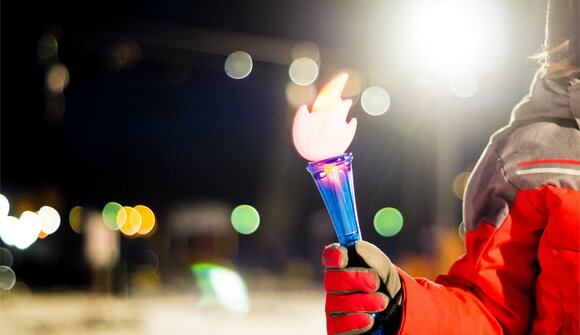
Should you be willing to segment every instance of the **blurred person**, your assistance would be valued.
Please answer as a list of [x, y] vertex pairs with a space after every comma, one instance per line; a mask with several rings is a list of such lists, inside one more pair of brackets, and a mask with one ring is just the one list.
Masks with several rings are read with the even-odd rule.
[[[466, 253], [453, 264], [446, 275], [440, 275], [433, 281], [422, 278], [413, 278], [395, 266], [383, 252], [369, 242], [359, 241], [351, 251], [335, 243], [324, 248], [322, 261], [326, 269], [325, 275], [327, 334], [362, 334], [381, 324], [388, 334], [580, 334], [580, 52], [580, 0], [549, 0], [546, 21], [545, 55], [531, 85], [530, 92], [513, 110], [509, 124], [495, 133], [480, 158], [466, 188], [463, 206], [463, 215], [466, 229], [465, 240]], [[347, 264], [353, 259], [366, 267], [352, 267]]]

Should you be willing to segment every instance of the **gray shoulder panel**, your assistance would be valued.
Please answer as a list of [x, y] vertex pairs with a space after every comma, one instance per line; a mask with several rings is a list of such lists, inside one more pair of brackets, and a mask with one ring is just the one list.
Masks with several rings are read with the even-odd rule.
[[504, 174], [503, 163], [492, 144], [490, 144], [485, 150], [476, 166], [474, 171], [469, 180], [465, 193], [463, 208], [463, 214], [466, 231], [474, 231], [484, 220], [491, 225], [498, 227], [507, 215], [517, 193], [517, 189], [511, 184], [507, 180]]

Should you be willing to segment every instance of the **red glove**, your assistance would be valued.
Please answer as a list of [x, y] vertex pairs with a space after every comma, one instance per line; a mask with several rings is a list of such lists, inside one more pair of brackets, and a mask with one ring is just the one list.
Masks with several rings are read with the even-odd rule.
[[400, 307], [401, 301], [401, 282], [395, 267], [384, 253], [374, 245], [364, 241], [358, 241], [353, 249], [358, 257], [356, 262], [366, 267], [347, 267], [349, 261], [347, 249], [337, 244], [332, 244], [324, 248], [322, 260], [326, 270], [324, 278], [324, 284], [326, 292], [326, 303], [327, 331], [328, 335], [352, 335], [365, 333], [373, 327], [375, 320], [371, 314], [385, 311], [388, 306], [390, 311], [394, 307]]

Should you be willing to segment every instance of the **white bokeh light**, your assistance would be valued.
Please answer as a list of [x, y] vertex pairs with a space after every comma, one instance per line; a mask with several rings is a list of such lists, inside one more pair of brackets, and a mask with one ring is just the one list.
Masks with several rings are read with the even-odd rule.
[[390, 96], [387, 91], [382, 88], [376, 86], [367, 88], [362, 94], [361, 99], [361, 105], [364, 111], [369, 114], [375, 116], [382, 115], [389, 109], [391, 102]]
[[19, 219], [10, 215], [0, 221], [0, 236], [6, 245], [14, 246], [22, 250], [26, 249], [36, 241], [41, 231], [41, 225], [42, 225], [40, 217], [36, 214], [29, 211], [24, 211]]
[[247, 313], [250, 307], [249, 303], [247, 287], [240, 275], [233, 271], [222, 267], [215, 267], [208, 272], [209, 280], [214, 290], [217, 299], [222, 305], [235, 312], [240, 313]]
[[53, 208], [49, 206], [44, 206], [38, 210], [38, 214], [41, 219], [42, 225], [42, 231], [47, 234], [51, 234], [55, 232], [59, 228], [61, 220], [59, 213]]
[[318, 78], [319, 70], [318, 64], [312, 59], [307, 57], [298, 58], [292, 62], [289, 68], [289, 75], [292, 81], [298, 85], [302, 86], [306, 86], [312, 84]]
[[24, 211], [21, 215], [18, 222], [16, 232], [17, 236], [16, 237], [15, 246], [22, 250], [26, 249], [30, 246], [37, 240], [42, 228], [42, 222], [40, 216], [33, 212], [29, 211]]
[[8, 216], [0, 220], [0, 237], [4, 243], [11, 246], [15, 246], [17, 239], [18, 239], [17, 235], [17, 231], [19, 222], [18, 218], [12, 216]]
[[236, 51], [229, 55], [226, 60], [224, 67], [226, 74], [230, 77], [234, 79], [242, 79], [247, 77], [251, 73], [253, 66], [253, 62], [251, 56], [247, 53], [243, 51]]
[[12, 289], [14, 286], [16, 282], [16, 276], [13, 270], [8, 266], [4, 265], [0, 265], [0, 289], [5, 290], [7, 291]]
[[0, 220], [8, 215], [10, 207], [9, 201], [8, 200], [4, 195], [0, 194]]

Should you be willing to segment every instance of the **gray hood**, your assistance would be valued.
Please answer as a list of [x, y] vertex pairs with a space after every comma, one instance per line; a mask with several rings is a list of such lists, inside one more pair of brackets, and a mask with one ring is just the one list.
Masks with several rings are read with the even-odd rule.
[[576, 128], [580, 129], [580, 81], [571, 82], [560, 82], [540, 76], [542, 71], [538, 71], [530, 87], [530, 92], [513, 110], [511, 117], [510, 123], [531, 121], [539, 119], [555, 119], [574, 120], [576, 124]]

